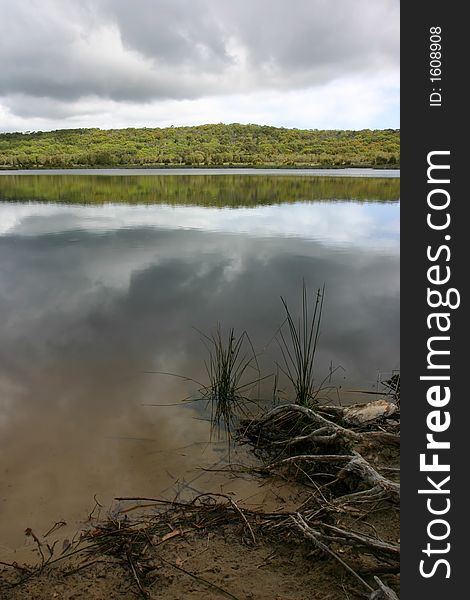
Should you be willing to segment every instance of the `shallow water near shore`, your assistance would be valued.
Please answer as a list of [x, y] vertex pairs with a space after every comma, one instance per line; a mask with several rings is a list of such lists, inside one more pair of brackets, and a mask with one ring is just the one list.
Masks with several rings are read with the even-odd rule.
[[[104, 177], [90, 175], [11, 175], [0, 178], [0, 418], [0, 554], [10, 557], [23, 545], [26, 526], [45, 532], [58, 520], [76, 526], [94, 506], [94, 495], [105, 507], [117, 496], [173, 497], [182, 490], [231, 492], [245, 498], [259, 491], [248, 482], [200, 471], [199, 467], [216, 468], [227, 461], [227, 444], [210, 439], [209, 414], [203, 402], [181, 403], [185, 397], [197, 398], [198, 384], [158, 372], [170, 372], [203, 381], [205, 351], [198, 330], [209, 334], [220, 321], [223, 328], [248, 331], [266, 375], [281, 356], [273, 337], [284, 319], [280, 296], [286, 298], [293, 312], [299, 312], [302, 278], [312, 294], [325, 283], [326, 291], [317, 365], [318, 382], [331, 374], [332, 398], [347, 403], [358, 397], [351, 390], [376, 390], [377, 378], [399, 367], [399, 181], [391, 179], [310, 177], [290, 174], [275, 178], [267, 174], [214, 176], [202, 173], [198, 179], [176, 174]], [[253, 502], [264, 501], [261, 493]]]

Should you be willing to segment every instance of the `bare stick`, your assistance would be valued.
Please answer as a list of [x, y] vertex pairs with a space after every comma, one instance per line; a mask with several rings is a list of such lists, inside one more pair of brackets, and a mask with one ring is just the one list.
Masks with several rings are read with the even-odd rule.
[[272, 445], [292, 445], [308, 441], [311, 441], [315, 443], [331, 443], [337, 439], [337, 433], [328, 433], [332, 430], [328, 427], [323, 427], [316, 429], [308, 434], [282, 440], [272, 442]]
[[144, 598], [148, 598], [148, 594], [146, 590], [143, 587], [138, 576], [131, 557], [129, 553], [126, 552], [127, 559], [131, 568], [132, 572], [138, 588]]
[[232, 506], [240, 515], [244, 521], [250, 533], [254, 543], [256, 544], [256, 539], [253, 531], [251, 526], [245, 516], [244, 512], [240, 509], [233, 499], [228, 496], [224, 494], [218, 493], [203, 493], [196, 497], [193, 501], [193, 503], [198, 499], [205, 496], [216, 497], [220, 497], [224, 498], [229, 501]]
[[256, 426], [262, 425], [270, 420], [275, 416], [287, 412], [296, 412], [305, 416], [322, 426], [326, 426], [342, 434], [348, 439], [357, 441], [363, 439], [362, 434], [353, 431], [345, 428], [323, 417], [313, 410], [306, 407], [295, 404], [285, 404], [274, 408], [256, 422]]
[[398, 544], [391, 543], [376, 539], [366, 535], [357, 533], [349, 530], [345, 530], [335, 526], [326, 524], [321, 526], [343, 537], [354, 541], [373, 550], [390, 555], [394, 558], [399, 559], [400, 555], [400, 548]]
[[399, 600], [399, 599], [395, 592], [389, 587], [384, 585], [382, 581], [376, 576], [373, 577], [379, 586], [379, 590], [374, 591], [370, 596], [370, 600]]
[[357, 452], [353, 452], [353, 456], [351, 461], [343, 467], [341, 475], [343, 475], [347, 472], [354, 473], [360, 477], [373, 488], [380, 487], [383, 491], [386, 494], [395, 502], [399, 503], [400, 499], [400, 485], [382, 476]]
[[356, 572], [342, 559], [326, 545], [321, 542], [318, 538], [320, 534], [311, 528], [307, 524], [298, 512], [295, 517], [292, 517], [293, 521], [299, 528], [303, 532], [304, 536], [312, 540], [317, 547], [327, 553], [339, 562], [345, 569], [362, 583], [370, 592], [374, 592], [373, 588]]
[[348, 463], [355, 457], [350, 455], [313, 455], [300, 455], [286, 458], [266, 466], [265, 468], [269, 470], [273, 469], [286, 464], [294, 463], [297, 461], [323, 462], [330, 463]]

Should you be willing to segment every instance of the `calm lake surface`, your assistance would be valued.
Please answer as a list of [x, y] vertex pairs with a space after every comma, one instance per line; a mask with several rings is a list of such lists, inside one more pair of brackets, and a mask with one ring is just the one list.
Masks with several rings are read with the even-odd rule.
[[[303, 278], [312, 295], [323, 284], [327, 285], [317, 364], [318, 382], [336, 368], [331, 381], [344, 403], [356, 398], [349, 390], [373, 390], [379, 376], [399, 367], [399, 179], [389, 172], [363, 177], [313, 175], [309, 173], [213, 174], [194, 172], [153, 174], [9, 174], [0, 176], [0, 552], [7, 555], [23, 544], [23, 530], [28, 526], [43, 532], [60, 519], [75, 524], [90, 512], [95, 494], [105, 506], [116, 496], [173, 496], [183, 480], [192, 489], [243, 493], [243, 484], [200, 474], [196, 467], [211, 466], [224, 459], [225, 444], [209, 443], [207, 414], [202, 403], [182, 404], [180, 400], [196, 394], [196, 384], [148, 371], [165, 371], [203, 380], [205, 352], [199, 332], [213, 332], [216, 325], [248, 332], [257, 351], [264, 374], [272, 372], [280, 354], [273, 338], [284, 318], [280, 296], [285, 297], [293, 313], [298, 313]], [[292, 398], [289, 388], [283, 385], [285, 398]]]

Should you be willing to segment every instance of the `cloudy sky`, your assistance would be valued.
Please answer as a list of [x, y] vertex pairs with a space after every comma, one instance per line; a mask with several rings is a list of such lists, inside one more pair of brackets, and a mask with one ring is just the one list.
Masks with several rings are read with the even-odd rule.
[[20, 0], [0, 0], [0, 131], [35, 130], [82, 127], [170, 126], [217, 122], [257, 123], [306, 128], [376, 128], [399, 127], [399, 0]]

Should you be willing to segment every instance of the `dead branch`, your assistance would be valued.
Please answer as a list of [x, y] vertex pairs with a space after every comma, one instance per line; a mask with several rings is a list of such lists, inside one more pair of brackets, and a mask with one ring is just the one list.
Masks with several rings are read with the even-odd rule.
[[350, 440], [359, 441], [363, 439], [362, 435], [349, 429], [343, 427], [331, 421], [320, 415], [315, 411], [309, 408], [295, 404], [285, 404], [276, 407], [270, 411], [258, 420], [253, 422], [253, 424], [256, 428], [260, 428], [275, 417], [284, 413], [297, 413], [308, 418], [313, 422], [322, 427], [327, 427], [331, 430], [343, 435], [345, 438]]
[[338, 436], [336, 432], [331, 433], [331, 429], [328, 427], [321, 427], [313, 431], [306, 435], [301, 435], [290, 438], [285, 439], [272, 442], [272, 445], [287, 445], [289, 446], [300, 443], [311, 442], [321, 444], [325, 444], [332, 443], [337, 440]]
[[399, 599], [395, 592], [389, 587], [384, 585], [380, 579], [376, 576], [374, 578], [380, 588], [372, 593], [369, 600], [399, 600]]
[[[274, 408], [259, 419], [251, 422], [247, 427], [245, 433], [252, 431], [262, 431], [270, 421], [292, 414], [298, 414], [307, 418], [318, 427], [306, 435], [295, 435], [286, 439], [269, 441], [273, 445], [289, 445], [308, 442], [321, 443], [330, 443], [341, 438], [350, 443], [375, 442], [396, 445], [400, 445], [400, 436], [386, 431], [357, 431], [351, 428], [345, 427], [324, 416], [330, 408], [334, 409], [333, 414], [339, 417], [338, 411], [342, 407], [324, 407], [313, 410], [306, 407], [294, 404], [284, 404]], [[369, 427], [373, 420], [368, 423]]]
[[313, 529], [307, 524], [298, 512], [295, 517], [291, 519], [307, 538], [314, 542], [317, 547], [327, 553], [340, 563], [347, 571], [360, 581], [363, 586], [367, 588], [371, 592], [373, 592], [373, 588], [355, 571], [340, 557], [330, 548], [321, 541], [321, 533]]
[[276, 469], [284, 465], [299, 462], [308, 462], [339, 463], [348, 462], [354, 459], [354, 457], [350, 455], [333, 454], [331, 455], [322, 455], [311, 454], [307, 455], [300, 455], [289, 457], [268, 465], [265, 468], [268, 470]]
[[[399, 503], [400, 499], [400, 485], [382, 476], [357, 452], [353, 452], [353, 457], [343, 468], [338, 477], [343, 477], [350, 473], [357, 475], [371, 487], [370, 493], [376, 493], [377, 488], [382, 491], [382, 495], [386, 496], [394, 502]], [[349, 501], [353, 497], [349, 495]]]
[[369, 549], [372, 553], [376, 553], [387, 556], [393, 559], [399, 560], [400, 556], [400, 548], [398, 544], [387, 542], [362, 534], [324, 523], [322, 524], [322, 528], [326, 529], [344, 539], [345, 542], [352, 542], [357, 546], [358, 544], [363, 547]]

